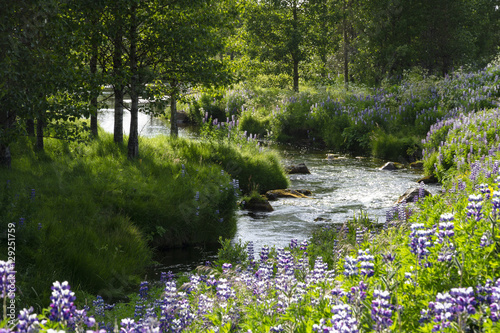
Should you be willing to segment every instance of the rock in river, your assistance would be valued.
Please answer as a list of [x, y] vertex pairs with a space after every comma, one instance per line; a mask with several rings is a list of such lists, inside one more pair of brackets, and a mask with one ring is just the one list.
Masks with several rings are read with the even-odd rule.
[[271, 201], [276, 200], [279, 198], [289, 197], [298, 198], [309, 198], [307, 197], [313, 194], [310, 190], [303, 190], [299, 189], [295, 190], [287, 189], [279, 189], [277, 190], [271, 190], [267, 192], [266, 192], [265, 196]]
[[[414, 198], [420, 198], [420, 189], [418, 188], [409, 188], [404, 194], [400, 196], [396, 203], [402, 203], [403, 201], [408, 203], [413, 202], [417, 199]], [[421, 189], [423, 190], [423, 192], [422, 196], [424, 197], [430, 195], [431, 195], [431, 193], [425, 189]]]
[[293, 165], [289, 166], [285, 168], [287, 173], [290, 174], [310, 174], [310, 172], [306, 165], [303, 163], [299, 163], [301, 164]]
[[246, 202], [242, 202], [243, 208], [252, 211], [259, 211], [270, 212], [274, 210], [272, 206], [270, 205], [269, 201], [264, 198], [260, 199], [253, 198]]

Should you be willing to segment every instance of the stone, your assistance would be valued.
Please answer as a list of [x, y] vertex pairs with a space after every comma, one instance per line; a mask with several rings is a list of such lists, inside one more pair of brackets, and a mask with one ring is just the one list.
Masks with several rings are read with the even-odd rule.
[[[419, 197], [419, 193], [420, 189], [415, 187], [409, 189], [402, 195], [399, 198], [396, 202], [398, 204], [403, 202], [409, 203], [414, 202], [416, 197]], [[424, 189], [423, 190], [423, 197], [427, 196], [432, 195], [428, 190]]]
[[243, 208], [252, 211], [259, 211], [270, 212], [274, 210], [272, 206], [270, 205], [269, 201], [264, 198], [260, 199], [253, 198], [248, 201], [242, 203]]
[[290, 174], [310, 174], [310, 172], [306, 165], [303, 163], [299, 163], [301, 164], [293, 165], [289, 166], [285, 168], [287, 173]]
[[410, 168], [413, 169], [421, 169], [419, 170], [423, 169], [423, 161], [418, 161], [410, 163]]
[[438, 183], [438, 179], [433, 175], [429, 175], [431, 176], [427, 176], [420, 178], [421, 179], [417, 180], [417, 183], [419, 183], [423, 182], [425, 184], [433, 184]]
[[289, 197], [298, 198], [308, 198], [312, 193], [311, 191], [307, 190], [299, 190], [283, 189], [279, 189], [277, 190], [273, 190], [267, 191], [265, 195], [268, 200], [276, 200], [279, 198]]
[[384, 170], [391, 171], [399, 169], [396, 167], [396, 163], [392, 162], [387, 162], [387, 163], [383, 165], [383, 166], [378, 169], [380, 170]]

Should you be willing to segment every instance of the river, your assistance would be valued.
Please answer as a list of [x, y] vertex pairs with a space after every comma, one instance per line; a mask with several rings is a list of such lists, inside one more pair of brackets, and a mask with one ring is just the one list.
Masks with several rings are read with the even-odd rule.
[[[263, 213], [252, 213], [245, 210], [238, 211], [237, 231], [232, 242], [253, 242], [257, 254], [264, 245], [279, 247], [286, 246], [293, 237], [301, 241], [307, 239], [315, 229], [331, 223], [341, 223], [362, 211], [367, 213], [369, 217], [384, 223], [387, 211], [406, 190], [417, 185], [416, 181], [422, 176], [422, 172], [408, 169], [393, 171], [383, 171], [378, 169], [386, 162], [378, 159], [345, 157], [333, 160], [326, 160], [326, 154], [332, 152], [291, 147], [276, 146], [284, 158], [284, 164], [292, 164], [305, 163], [312, 174], [290, 174], [291, 188], [312, 190], [313, 195], [306, 199], [280, 199], [271, 203], [275, 211]], [[160, 263], [154, 267], [150, 274], [159, 275], [161, 271], [187, 271], [204, 262], [215, 258], [216, 249], [192, 248], [172, 250], [155, 259]], [[144, 114], [139, 114], [139, 130], [141, 136], [170, 135], [165, 122]], [[113, 132], [113, 113], [111, 109], [101, 109], [98, 119], [101, 127], [108, 132]], [[185, 137], [196, 139], [196, 131], [189, 128], [180, 128], [179, 135]], [[124, 131], [127, 135], [131, 115], [125, 110], [124, 119]], [[440, 191], [439, 186], [425, 186], [432, 194]]]

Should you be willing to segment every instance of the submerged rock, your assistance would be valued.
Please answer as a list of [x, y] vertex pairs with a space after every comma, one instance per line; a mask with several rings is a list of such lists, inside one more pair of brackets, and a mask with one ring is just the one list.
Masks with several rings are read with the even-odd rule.
[[413, 202], [417, 201], [416, 200], [427, 196], [432, 195], [428, 190], [424, 189], [422, 189], [423, 193], [420, 193], [421, 189], [415, 187], [407, 190], [404, 194], [400, 196], [396, 203], [402, 203], [403, 201], [408, 203]]
[[295, 190], [287, 189], [280, 189], [276, 190], [271, 190], [267, 192], [266, 191], [265, 197], [266, 196], [268, 200], [276, 200], [279, 198], [289, 197], [298, 198], [308, 198], [313, 193], [309, 190], [303, 190], [299, 189]]
[[269, 201], [263, 198], [261, 199], [252, 198], [249, 201], [243, 202], [242, 203], [243, 208], [252, 211], [260, 211], [269, 212], [274, 210], [272, 206], [270, 205]]
[[291, 165], [285, 168], [286, 172], [289, 174], [310, 174], [310, 172], [306, 165], [303, 163], [302, 163], [295, 165]]

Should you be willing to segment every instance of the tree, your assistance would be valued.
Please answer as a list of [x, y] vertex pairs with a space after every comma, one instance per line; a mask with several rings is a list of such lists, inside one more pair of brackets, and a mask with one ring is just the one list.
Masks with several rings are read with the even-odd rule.
[[9, 145], [22, 133], [27, 120], [36, 120], [37, 134], [36, 147], [43, 150], [44, 129], [49, 126], [61, 133], [61, 121], [75, 119], [85, 113], [82, 103], [86, 96], [77, 70], [78, 66], [76, 57], [70, 52], [73, 41], [67, 33], [67, 22], [61, 14], [59, 3], [47, 0], [35, 0], [13, 1], [4, 0], [2, 15], [1, 35], [0, 39], [6, 50], [0, 57], [0, 64], [3, 84], [1, 88], [0, 103], [3, 115], [0, 119], [0, 152], [2, 164], [10, 167], [10, 158]]
[[293, 0], [265, 0], [252, 3], [246, 8], [245, 21], [245, 25], [247, 32], [250, 56], [261, 61], [271, 61], [278, 64], [279, 71], [290, 73], [293, 79], [293, 91], [299, 91], [299, 69], [300, 63], [307, 59], [310, 49], [308, 45], [309, 22], [307, 20], [307, 1]]

